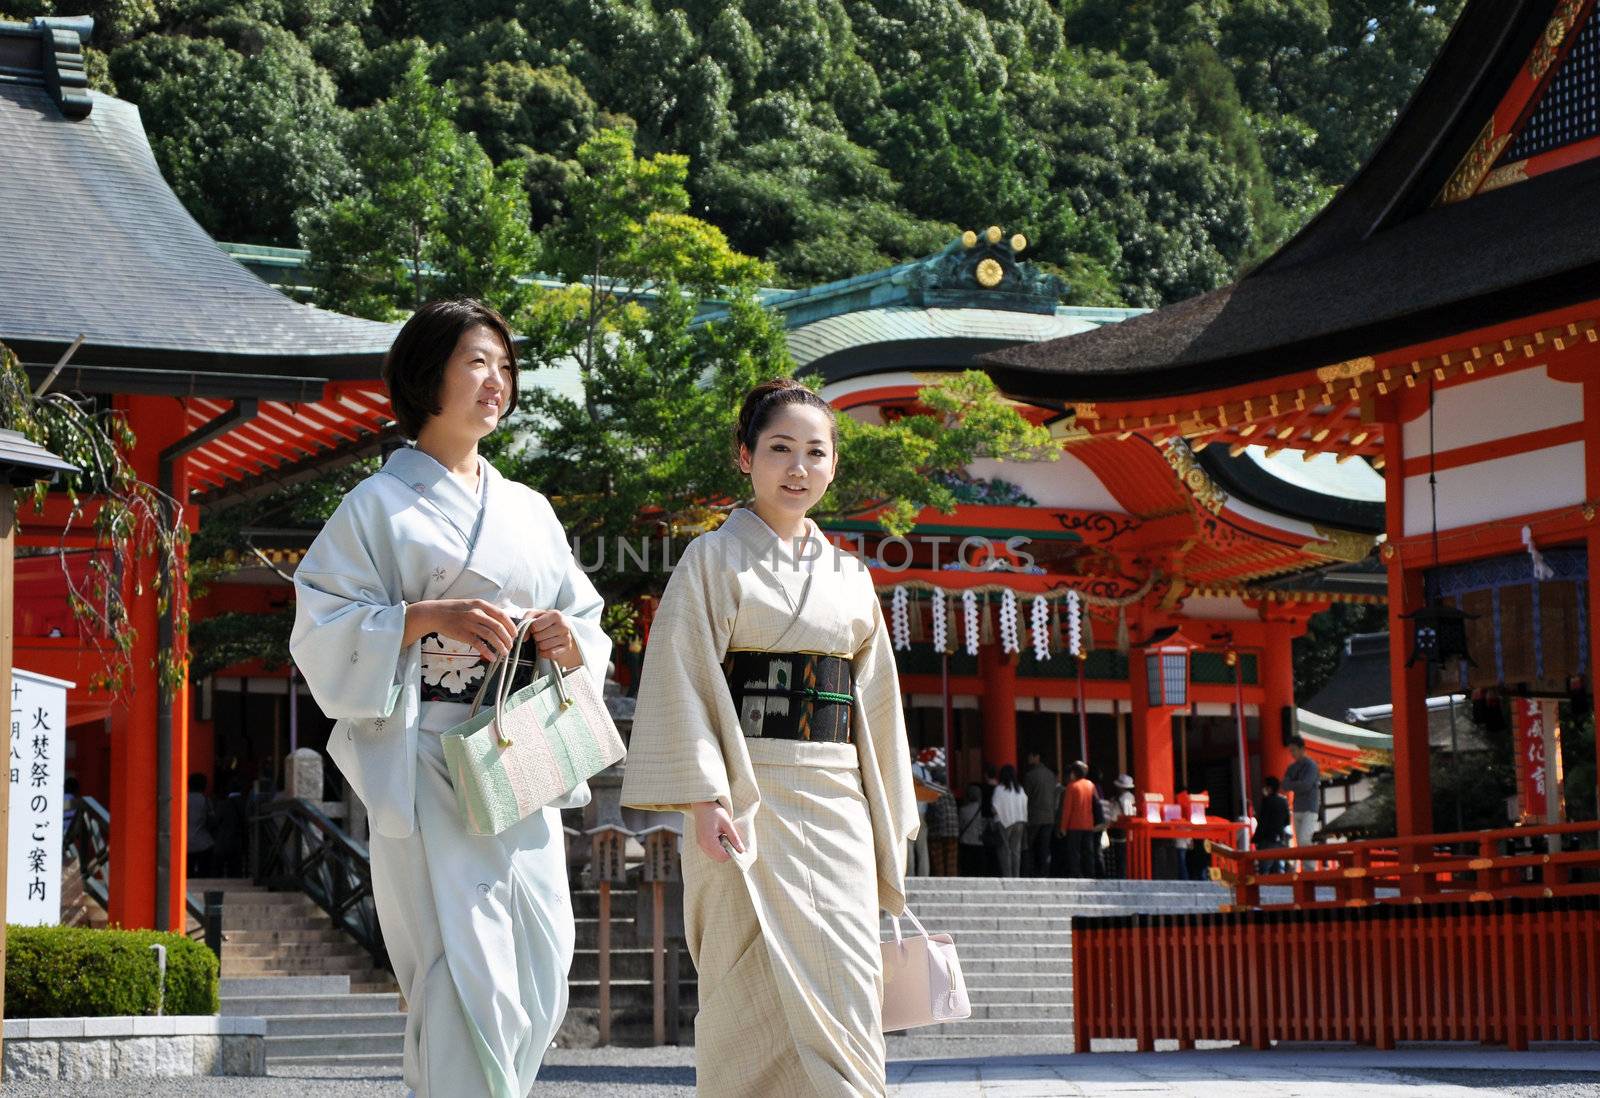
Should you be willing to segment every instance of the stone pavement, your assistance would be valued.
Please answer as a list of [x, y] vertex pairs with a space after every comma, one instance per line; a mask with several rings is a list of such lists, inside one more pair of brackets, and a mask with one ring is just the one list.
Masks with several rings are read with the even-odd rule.
[[[994, 1045], [1013, 1054], [936, 1059], [893, 1059], [889, 1071], [891, 1098], [1057, 1098], [1102, 1094], [1116, 1098], [1261, 1098], [1281, 1096], [1344, 1098], [1400, 1094], [1413, 1098], [1474, 1098], [1502, 1094], [1523, 1098], [1600, 1098], [1600, 1051], [1590, 1049], [1513, 1054], [1470, 1046], [1433, 1046], [1386, 1053], [1365, 1050], [1282, 1047], [1266, 1052], [1219, 1048], [1188, 1052], [1100, 1052], [1087, 1056], [1006, 1050], [1000, 1041]], [[407, 1089], [394, 1077], [375, 1077], [358, 1069], [303, 1069], [265, 1079], [158, 1080], [110, 1085], [6, 1084], [4, 1098], [71, 1098], [75, 1096], [247, 1098], [404, 1098]], [[673, 1048], [554, 1050], [531, 1098], [690, 1098], [693, 1093], [692, 1049]]]

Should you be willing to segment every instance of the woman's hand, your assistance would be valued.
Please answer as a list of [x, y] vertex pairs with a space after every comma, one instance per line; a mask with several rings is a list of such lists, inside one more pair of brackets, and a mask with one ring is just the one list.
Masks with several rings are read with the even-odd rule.
[[486, 660], [492, 662], [508, 653], [515, 634], [516, 624], [504, 610], [482, 599], [448, 599], [423, 601], [407, 605], [403, 643], [408, 645], [431, 633], [473, 646]]
[[534, 622], [529, 633], [536, 645], [538, 655], [552, 660], [565, 669], [574, 669], [582, 664], [582, 654], [576, 643], [566, 619], [558, 610], [535, 610], [526, 615], [525, 619]]
[[720, 841], [725, 837], [736, 852], [743, 853], [745, 849], [732, 818], [719, 801], [694, 803], [693, 808], [696, 837], [700, 849], [715, 861], [725, 862], [731, 857]]

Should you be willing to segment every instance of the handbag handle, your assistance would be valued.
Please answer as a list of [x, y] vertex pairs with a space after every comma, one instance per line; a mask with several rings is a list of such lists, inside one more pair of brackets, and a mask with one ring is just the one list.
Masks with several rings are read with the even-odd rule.
[[[505, 732], [505, 709], [515, 668], [520, 664], [523, 645], [533, 623], [532, 618], [524, 618], [518, 623], [512, 647], [504, 658], [498, 659], [490, 665], [474, 697], [469, 718], [478, 714], [489, 683], [497, 671], [501, 672], [496, 686], [495, 705], [495, 723], [499, 745], [503, 748], [512, 746], [513, 741]], [[566, 671], [547, 657], [536, 656], [536, 662], [549, 662], [554, 670], [553, 677], [559, 700], [559, 711], [566, 711], [573, 703], [564, 682]]]
[[[903, 908], [903, 912], [917, 930], [919, 935], [925, 939], [931, 937], [908, 905]], [[890, 915], [894, 933], [894, 940], [897, 946], [902, 944], [899, 916]]]

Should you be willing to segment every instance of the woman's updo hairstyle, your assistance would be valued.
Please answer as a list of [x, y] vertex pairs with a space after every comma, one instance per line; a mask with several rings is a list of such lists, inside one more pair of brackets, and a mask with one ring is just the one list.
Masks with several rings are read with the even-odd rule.
[[828, 419], [833, 447], [837, 449], [838, 433], [835, 411], [829, 403], [801, 382], [791, 377], [778, 377], [756, 386], [745, 397], [735, 426], [734, 453], [736, 464], [742, 446], [753, 454], [760, 436], [780, 408], [791, 405], [809, 405], [822, 411]]

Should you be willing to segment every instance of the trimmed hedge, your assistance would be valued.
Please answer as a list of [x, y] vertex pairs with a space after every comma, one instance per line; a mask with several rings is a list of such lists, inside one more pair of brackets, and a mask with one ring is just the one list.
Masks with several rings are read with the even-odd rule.
[[96, 929], [66, 926], [6, 926], [5, 1015], [10, 1018], [153, 1015], [160, 999], [158, 958], [151, 946], [158, 943], [167, 947], [164, 1013], [170, 1015], [207, 1015], [219, 1013], [217, 957], [203, 945], [179, 934], [144, 930]]

